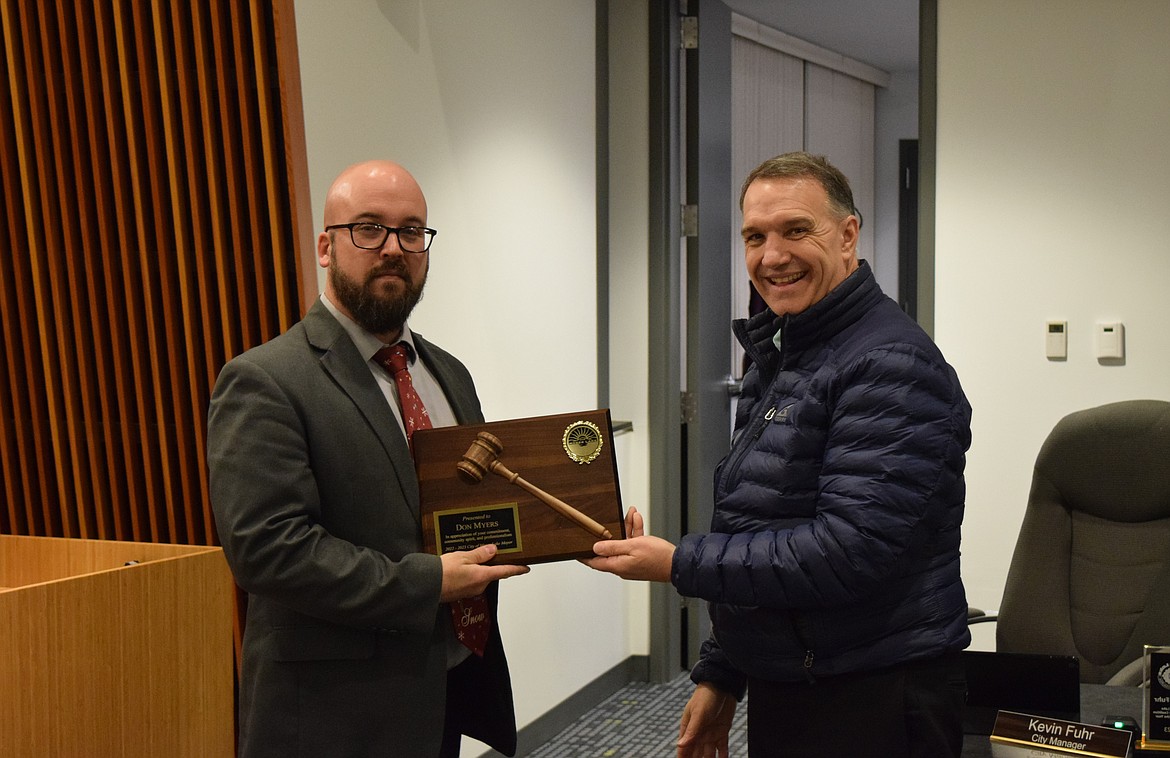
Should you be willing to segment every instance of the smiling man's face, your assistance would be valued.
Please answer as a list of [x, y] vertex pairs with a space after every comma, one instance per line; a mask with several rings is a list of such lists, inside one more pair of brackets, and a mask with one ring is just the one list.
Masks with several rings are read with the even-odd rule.
[[744, 196], [742, 235], [745, 247], [745, 264], [750, 279], [771, 310], [778, 315], [800, 313], [822, 299], [857, 268], [856, 248], [859, 228], [856, 215], [840, 217], [832, 211], [826, 191], [815, 178], [792, 178], [759, 178], [750, 184]]

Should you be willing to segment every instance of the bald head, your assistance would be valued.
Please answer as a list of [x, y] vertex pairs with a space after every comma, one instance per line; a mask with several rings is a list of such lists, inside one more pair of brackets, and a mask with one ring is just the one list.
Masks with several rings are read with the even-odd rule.
[[411, 224], [424, 226], [426, 222], [426, 201], [421, 189], [412, 175], [402, 166], [391, 161], [381, 160], [371, 160], [352, 165], [343, 170], [331, 185], [326, 198], [324, 216], [324, 226], [362, 220], [378, 220], [356, 218], [373, 206], [391, 202], [397, 205], [408, 203], [416, 207], [408, 211], [415, 217]]
[[[429, 253], [404, 251], [399, 234], [406, 228], [427, 227], [427, 203], [415, 178], [402, 166], [391, 161], [373, 160], [348, 166], [333, 182], [326, 197], [323, 229], [317, 237], [318, 264], [328, 269], [324, 294], [343, 313], [387, 344], [396, 339], [410, 313], [421, 297], [429, 265]], [[356, 224], [373, 230], [383, 226], [382, 244], [372, 248], [368, 233], [355, 243], [352, 230]]]

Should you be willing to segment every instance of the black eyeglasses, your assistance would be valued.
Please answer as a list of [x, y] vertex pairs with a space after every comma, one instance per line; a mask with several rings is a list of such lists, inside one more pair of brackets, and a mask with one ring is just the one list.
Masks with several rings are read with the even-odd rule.
[[391, 233], [395, 233], [400, 249], [405, 252], [420, 254], [428, 251], [437, 230], [420, 226], [390, 227], [371, 222], [353, 222], [355, 223], [331, 225], [325, 227], [326, 231], [338, 229], [348, 229], [354, 246], [364, 249], [377, 250], [383, 246]]

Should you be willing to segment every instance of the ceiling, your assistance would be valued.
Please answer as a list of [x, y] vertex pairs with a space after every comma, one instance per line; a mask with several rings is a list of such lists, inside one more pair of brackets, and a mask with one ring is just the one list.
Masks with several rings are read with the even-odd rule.
[[723, 0], [733, 11], [790, 35], [891, 73], [918, 70], [918, 26], [919, 0]]

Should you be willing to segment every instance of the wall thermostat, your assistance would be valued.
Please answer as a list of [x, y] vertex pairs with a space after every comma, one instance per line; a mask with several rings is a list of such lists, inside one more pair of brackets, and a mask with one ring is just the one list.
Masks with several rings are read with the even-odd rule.
[[1097, 323], [1096, 343], [1098, 359], [1124, 359], [1124, 326], [1121, 322]]
[[1046, 326], [1046, 357], [1051, 360], [1063, 360], [1067, 358], [1067, 321], [1047, 321]]

